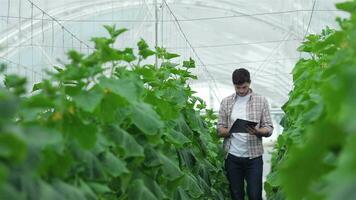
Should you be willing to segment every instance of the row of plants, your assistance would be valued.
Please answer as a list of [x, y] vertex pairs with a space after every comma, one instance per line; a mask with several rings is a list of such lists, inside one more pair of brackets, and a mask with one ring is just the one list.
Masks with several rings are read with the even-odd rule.
[[336, 4], [337, 8], [350, 14], [350, 18], [346, 19], [336, 18], [341, 29], [335, 30], [327, 28], [320, 34], [313, 34], [308, 36], [306, 41], [300, 46], [299, 51], [309, 54], [308, 58], [300, 59], [293, 71], [294, 88], [290, 93], [290, 98], [283, 108], [286, 114], [280, 123], [284, 128], [283, 134], [279, 136], [272, 159], [272, 170], [268, 177], [265, 187], [268, 199], [290, 199], [294, 200], [307, 199], [317, 200], [322, 199], [356, 199], [356, 116], [355, 111], [356, 91], [356, 0]]
[[[137, 200], [174, 199], [180, 200], [189, 199], [225, 199], [228, 195], [228, 187], [223, 171], [223, 153], [215, 129], [216, 117], [211, 110], [207, 110], [203, 100], [195, 96], [188, 84], [188, 80], [197, 78], [189, 71], [196, 66], [192, 59], [185, 61], [180, 65], [170, 61], [180, 55], [167, 52], [164, 48], [150, 49], [143, 39], [137, 43], [138, 51], [132, 48], [114, 49], [115, 39], [127, 29], [117, 29], [113, 26], [104, 26], [111, 37], [98, 37], [91, 39], [95, 44], [95, 49], [90, 55], [84, 55], [73, 50], [68, 53], [70, 62], [62, 68], [58, 67], [39, 83], [35, 84], [30, 95], [26, 91], [26, 79], [15, 75], [5, 75], [5, 87], [0, 87], [0, 199], [65, 199], [69, 200], [92, 199], [133, 199]], [[161, 63], [159, 67], [149, 63], [149, 59], [157, 55]], [[5, 65], [0, 70], [4, 71]]]

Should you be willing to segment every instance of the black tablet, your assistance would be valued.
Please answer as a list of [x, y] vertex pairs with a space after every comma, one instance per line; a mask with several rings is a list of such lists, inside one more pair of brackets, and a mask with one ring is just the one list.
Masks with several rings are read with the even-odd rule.
[[257, 124], [256, 122], [240, 119], [236, 119], [233, 125], [229, 131], [230, 135], [232, 133], [248, 133], [247, 129], [245, 128], [248, 126], [254, 128]]

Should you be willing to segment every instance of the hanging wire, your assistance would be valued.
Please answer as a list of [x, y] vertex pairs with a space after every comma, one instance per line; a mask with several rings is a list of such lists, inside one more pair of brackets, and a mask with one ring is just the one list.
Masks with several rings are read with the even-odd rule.
[[93, 49], [93, 47], [91, 47], [91, 46], [87, 44], [80, 39], [74, 34], [69, 30], [58, 20], [46, 12], [37, 5], [30, 0], [27, 0], [28, 2], [33, 4], [35, 8], [36, 7], [39, 10], [47, 15], [50, 19], [58, 24], [64, 31], [68, 32], [71, 36], [75, 38], [76, 40], [81, 41], [83, 42], [83, 44], [87, 46], [87, 48], [89, 48]]
[[62, 27], [62, 45], [63, 51], [65, 54], [65, 33], [63, 25]]
[[30, 40], [32, 46], [33, 44], [33, 4], [31, 4], [31, 39]]
[[[313, 9], [315, 10], [305, 9], [298, 9], [294, 10], [280, 11], [272, 12], [268, 12], [249, 14], [233, 15], [225, 16], [207, 17], [197, 18], [179, 19], [178, 22], [184, 22], [201, 21], [216, 20], [225, 19], [229, 19], [245, 17], [265, 16], [268, 15], [289, 14], [293, 13], [306, 12], [342, 12], [342, 11], [334, 9], [323, 9], [319, 10]], [[104, 19], [100, 20], [78, 19], [56, 19], [54, 20], [58, 22], [76, 22], [81, 23], [102, 22], [102, 23], [109, 22], [119, 22], [136, 23], [140, 23], [144, 22], [151, 23], [156, 21], [154, 20], [134, 20], [130, 19], [126, 20], [118, 20]], [[164, 20], [164, 22], [171, 22], [175, 24], [176, 20]], [[15, 16], [1, 16], [0, 14], [0, 17], [19, 18]], [[45, 19], [49, 21], [51, 21], [55, 19]], [[23, 17], [23, 19], [28, 19], [30, 18]]]
[[164, 46], [164, 40], [163, 42], [164, 36], [163, 38], [164, 30], [164, 3], [162, 2], [160, 6], [161, 10], [161, 24], [160, 22], [161, 26], [161, 46]]
[[260, 72], [263, 71], [263, 67], [268, 63], [271, 57], [274, 56], [277, 51], [281, 46], [283, 43], [284, 45], [284, 41], [288, 39], [290, 35], [290, 34], [289, 32], [286, 36], [286, 38], [281, 42], [276, 45], [272, 50], [273, 51], [270, 51], [269, 55], [266, 56], [268, 57], [266, 57], [264, 62], [260, 64], [260, 65], [254, 72], [253, 74], [256, 78]]
[[45, 38], [44, 33], [44, 15], [46, 15], [42, 12], [41, 26], [42, 36], [42, 43], [44, 43], [44, 36]]
[[[316, 0], [314, 0], [312, 6], [312, 11], [310, 15], [309, 21], [305, 32], [303, 35], [303, 39], [304, 41], [306, 37], [309, 31], [309, 30], [313, 16], [314, 10], [315, 10]], [[302, 52], [299, 52], [299, 58], [303, 57], [302, 56]], [[304, 17], [303, 19], [303, 29], [304, 27]]]
[[[7, 36], [6, 34], [6, 47], [10, 46], [9, 45], [9, 32], [6, 32]], [[10, 15], [10, 0], [8, 0], [8, 5], [7, 10], [8, 16]], [[7, 22], [6, 26], [8, 30], [9, 27], [9, 17], [8, 17], [7, 18]], [[7, 47], [6, 56], [9, 52], [9, 50]]]
[[32, 82], [36, 81], [35, 80], [34, 75], [33, 69], [34, 71], [34, 53], [33, 38], [33, 4], [31, 4], [31, 63], [32, 75], [31, 73]]
[[[232, 65], [247, 64], [258, 63], [262, 63], [266, 62], [266, 59], [262, 59], [264, 60], [253, 60], [237, 62], [231, 62], [221, 63], [217, 63], [205, 64], [205, 66], [221, 66]], [[285, 58], [271, 59], [268, 61], [286, 61], [291, 60], [291, 61], [300, 59], [297, 57], [291, 57], [289, 58]], [[196, 66], [200, 66], [202, 65], [198, 65]]]
[[309, 20], [306, 31], [305, 31], [303, 39], [304, 38], [305, 38], [309, 31], [309, 30], [313, 16], [314, 10], [315, 10], [316, 0], [313, 1], [312, 9]]
[[[203, 68], [206, 73], [209, 77], [213, 83], [216, 89], [218, 89], [215, 79], [211, 74], [200, 57], [199, 56], [193, 46], [192, 46], [185, 33], [182, 29], [180, 24], [177, 18], [173, 12], [172, 11], [170, 7], [165, 0], [163, 0], [168, 10], [176, 22], [178, 28], [185, 39], [185, 40], [188, 44], [197, 58], [203, 66]], [[219, 102], [221, 101], [215, 90], [213, 89], [212, 91], [215, 96], [215, 97]]]
[[7, 24], [9, 24], [10, 8], [10, 4], [11, 6], [10, 1], [11, 0], [8, 0], [8, 4], [7, 11], [8, 15], [7, 16]]
[[37, 74], [39, 75], [43, 75], [43, 74], [42, 72], [38, 72], [35, 70], [31, 69], [31, 67], [26, 66], [22, 64], [15, 62], [4, 57], [1, 57], [0, 55], [0, 59], [4, 60], [6, 62], [20, 67], [24, 69], [26, 70], [24, 71], [32, 71], [32, 72]]
[[[19, 32], [19, 40], [21, 43], [22, 36], [21, 23], [22, 25], [21, 16], [21, 12], [22, 2], [23, 1], [19, 0], [19, 18], [18, 22], [19, 22], [18, 26]], [[18, 62], [19, 63], [21, 63], [21, 47], [19, 47]], [[18, 74], [20, 74], [20, 67], [18, 64]]]
[[54, 43], [55, 33], [54, 29], [55, 31], [54, 26], [54, 21], [52, 21], [51, 26], [52, 30], [51, 45], [52, 45], [51, 52], [52, 57], [54, 54]]
[[[280, 39], [282, 40], [277, 40], [261, 41], [253, 42], [235, 43], [224, 44], [206, 45], [194, 46], [195, 49], [215, 48], [224, 47], [237, 46], [252, 45], [269, 44], [284, 42], [290, 42], [301, 41], [304, 39]], [[188, 47], [177, 46], [175, 47], [167, 47], [167, 49], [183, 49]]]

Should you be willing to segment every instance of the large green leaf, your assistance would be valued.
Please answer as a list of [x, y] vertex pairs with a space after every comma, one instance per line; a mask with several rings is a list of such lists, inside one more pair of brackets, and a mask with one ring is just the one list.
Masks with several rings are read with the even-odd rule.
[[107, 186], [109, 185], [97, 182], [87, 182], [88, 186], [97, 194], [99, 194], [110, 193], [111, 191], [111, 189]]
[[154, 55], [155, 53], [154, 51], [150, 50], [148, 45], [147, 44], [145, 40], [141, 39], [137, 44], [137, 45], [139, 49], [139, 55], [140, 55], [145, 59], [149, 57], [150, 56]]
[[124, 130], [120, 128], [113, 128], [109, 130], [109, 138], [118, 146], [123, 149], [125, 157], [144, 157], [144, 150], [142, 146], [136, 142], [135, 138], [130, 134]]
[[24, 159], [26, 155], [27, 151], [27, 146], [26, 142], [22, 139], [21, 135], [15, 133], [7, 132], [9, 133], [3, 132], [0, 135], [0, 157], [3, 159], [14, 161], [19, 161]]
[[64, 133], [65, 131], [66, 136], [72, 137], [76, 139], [82, 147], [89, 149], [95, 146], [96, 141], [97, 127], [95, 124], [86, 122], [86, 123], [75, 117], [69, 117], [66, 121], [64, 128]]
[[170, 130], [170, 131], [165, 133], [166, 139], [167, 141], [173, 144], [178, 148], [183, 146], [188, 143], [191, 143], [191, 140], [188, 138], [182, 133], [178, 131], [174, 130]]
[[62, 181], [58, 180], [56, 180], [53, 184], [54, 188], [62, 195], [62, 198], [69, 200], [86, 200], [85, 195], [82, 190]]
[[149, 135], [153, 135], [157, 134], [158, 130], [163, 127], [163, 124], [158, 115], [152, 108], [150, 105], [142, 102], [134, 105], [132, 109], [132, 119], [134, 124], [142, 131], [146, 134]]
[[2, 120], [7, 120], [14, 116], [18, 108], [18, 101], [12, 94], [7, 91], [3, 89], [0, 89], [0, 111], [1, 109], [0, 116], [0, 124]]
[[174, 198], [174, 200], [189, 200], [191, 199], [188, 195], [185, 190], [180, 187], [176, 190]]
[[128, 107], [128, 102], [123, 98], [115, 94], [111, 93], [110, 94], [106, 94], [101, 103], [100, 108], [98, 111], [99, 119], [104, 123], [109, 123], [107, 124], [113, 123], [119, 125], [127, 118], [130, 112], [130, 110]]
[[192, 198], [197, 198], [201, 197], [204, 193], [204, 192], [200, 186], [199, 185], [197, 180], [194, 176], [190, 174], [186, 174], [184, 178], [183, 186], [184, 188]]
[[94, 88], [88, 91], [83, 91], [77, 95], [73, 97], [73, 99], [77, 106], [85, 111], [89, 112], [93, 112], [95, 108], [99, 105], [104, 95], [103, 91], [99, 88], [98, 87], [94, 87]]
[[45, 128], [43, 128], [31, 126], [25, 128], [26, 133], [29, 137], [27, 139], [27, 143], [30, 145], [42, 148], [46, 147], [48, 145], [55, 145], [62, 142], [62, 136], [60, 132], [51, 129]]
[[136, 80], [124, 79], [117, 79], [101, 78], [100, 81], [100, 85], [104, 90], [115, 93], [115, 94], [119, 95], [124, 98], [129, 102], [136, 102], [140, 96], [142, 91], [141, 90], [134, 81]]
[[158, 200], [152, 192], [147, 188], [142, 180], [134, 180], [130, 185], [128, 192], [128, 199], [143, 200]]
[[158, 154], [159, 157], [161, 161], [162, 165], [162, 170], [164, 177], [171, 181], [173, 181], [182, 177], [183, 175], [183, 174], [180, 169], [178, 163], [171, 158], [168, 157], [163, 154]]
[[125, 165], [126, 165], [125, 161], [122, 160], [117, 157], [110, 152], [106, 152], [105, 154], [104, 163], [103, 163], [106, 168], [107, 171], [113, 176], [119, 176], [126, 173], [130, 173], [129, 172]]

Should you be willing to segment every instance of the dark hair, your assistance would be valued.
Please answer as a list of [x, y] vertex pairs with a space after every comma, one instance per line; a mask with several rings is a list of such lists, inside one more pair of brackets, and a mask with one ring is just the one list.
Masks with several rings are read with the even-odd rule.
[[232, 81], [234, 85], [240, 85], [246, 83], [244, 82], [251, 83], [250, 76], [250, 75], [249, 71], [244, 68], [240, 68], [238, 69], [237, 69], [233, 72], [232, 77]]

